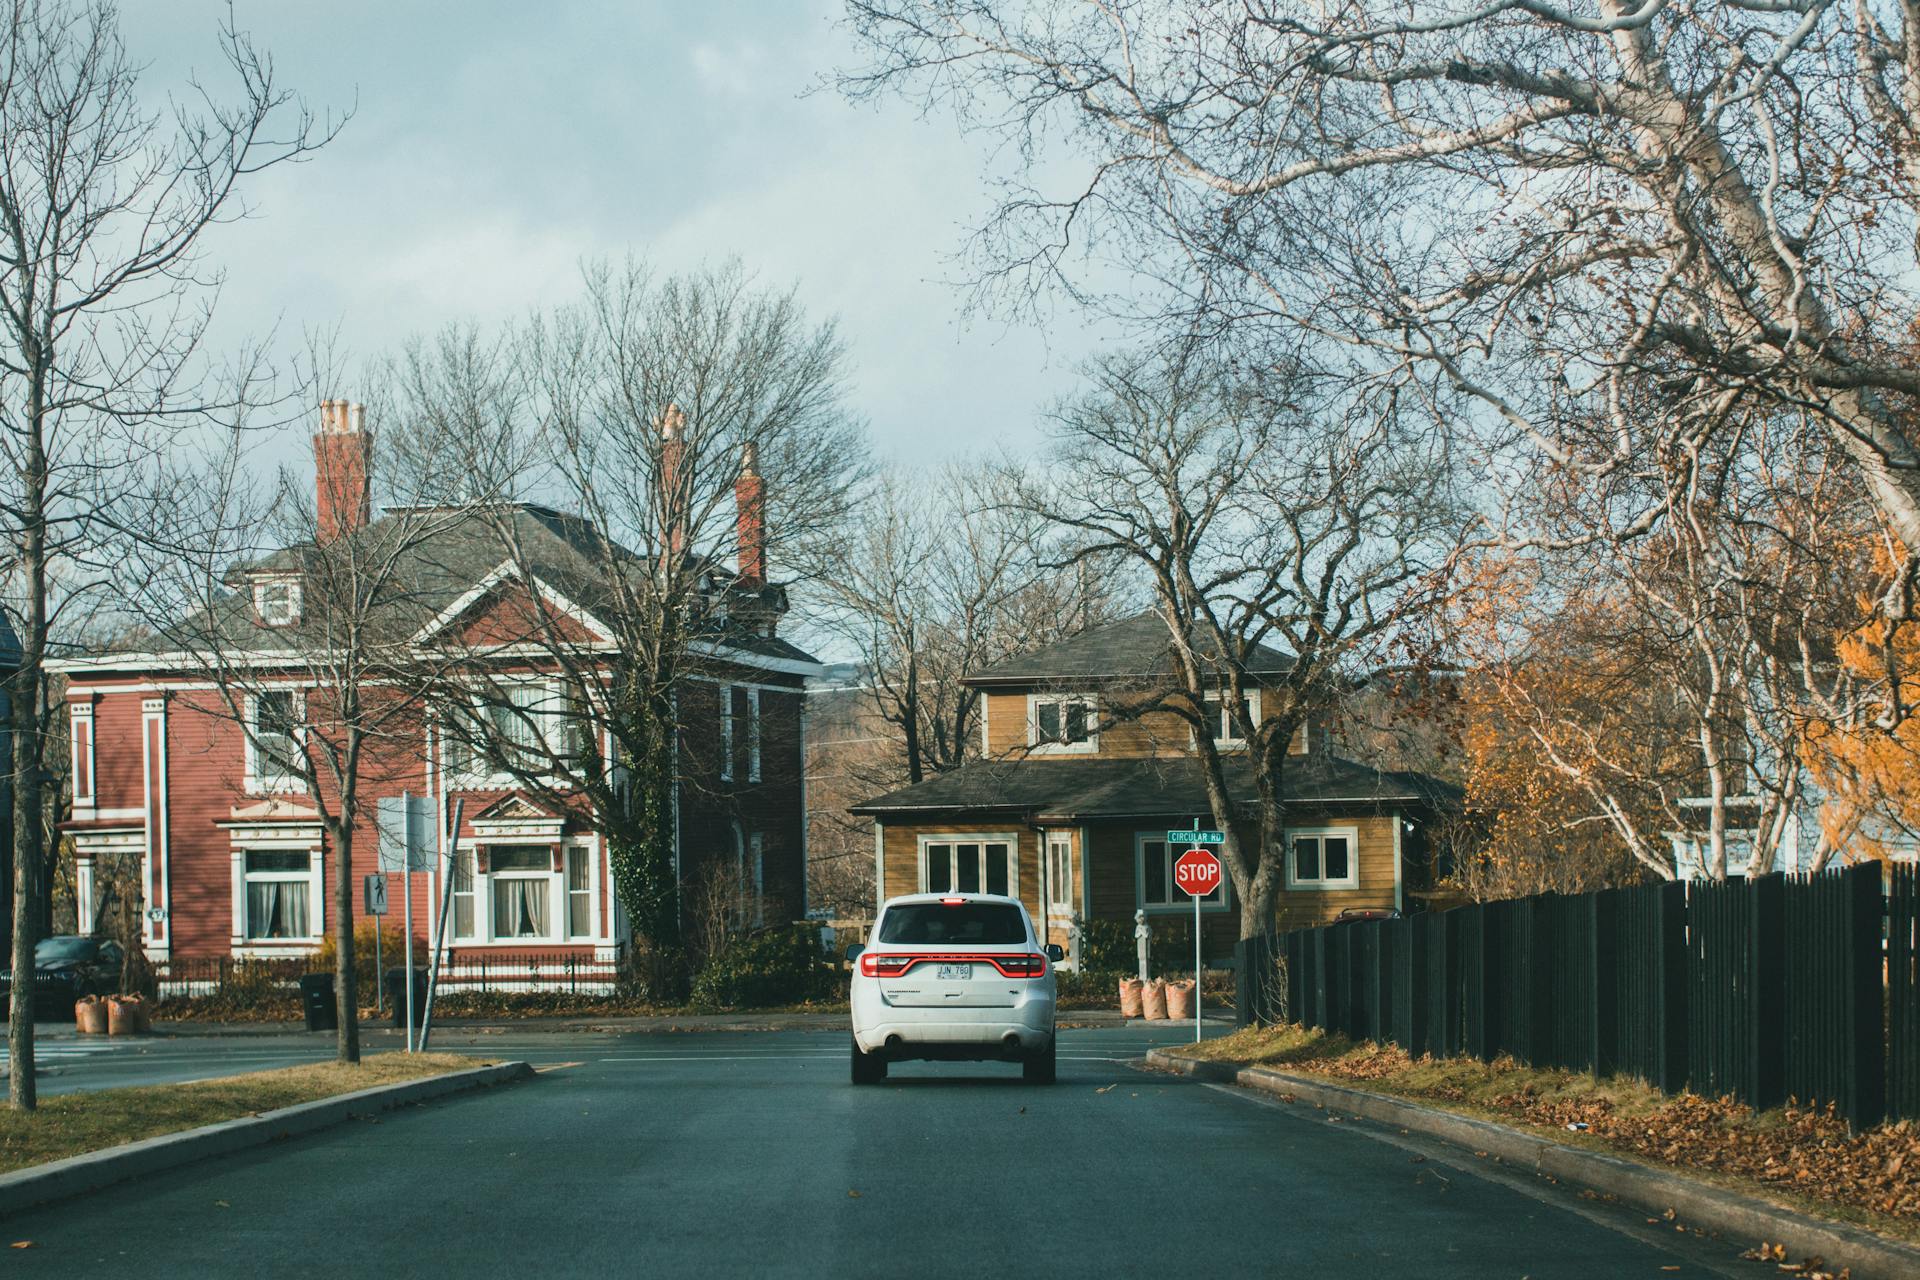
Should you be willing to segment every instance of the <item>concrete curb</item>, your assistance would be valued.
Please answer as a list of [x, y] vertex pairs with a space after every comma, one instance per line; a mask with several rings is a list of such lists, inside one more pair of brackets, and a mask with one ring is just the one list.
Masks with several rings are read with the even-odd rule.
[[357, 1115], [368, 1115], [465, 1091], [527, 1079], [535, 1073], [527, 1062], [511, 1062], [372, 1088], [110, 1148], [0, 1175], [0, 1217], [197, 1161], [228, 1154], [340, 1124]]
[[1670, 1209], [1688, 1225], [1706, 1228], [1750, 1247], [1765, 1241], [1785, 1244], [1792, 1256], [1820, 1256], [1831, 1269], [1850, 1268], [1856, 1280], [1920, 1276], [1920, 1250], [1845, 1224], [1820, 1219], [1752, 1197], [1612, 1156], [1535, 1136], [1493, 1123], [1386, 1096], [1260, 1067], [1185, 1058], [1155, 1048], [1145, 1058], [1150, 1066], [1210, 1081], [1254, 1088], [1438, 1138], [1501, 1160], [1505, 1164], [1580, 1186], [1657, 1214]]

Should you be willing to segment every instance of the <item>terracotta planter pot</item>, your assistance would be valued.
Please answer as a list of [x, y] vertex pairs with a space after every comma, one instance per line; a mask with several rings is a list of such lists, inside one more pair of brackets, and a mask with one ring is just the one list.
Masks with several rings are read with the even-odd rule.
[[138, 996], [116, 997], [107, 998], [107, 1030], [110, 1035], [121, 1036], [138, 1034], [145, 1029], [145, 1013], [144, 1004]]
[[1119, 991], [1120, 1011], [1125, 1018], [1138, 1018], [1142, 1016], [1142, 992], [1143, 984], [1139, 979], [1122, 977], [1119, 981]]
[[1191, 979], [1167, 983], [1165, 992], [1168, 1018], [1175, 1020], [1190, 1020], [1194, 1014], [1193, 1003], [1194, 983]]
[[75, 1007], [76, 1030], [81, 1034], [103, 1035], [108, 1033], [108, 1010], [105, 1002], [94, 996], [86, 996], [77, 1001]]
[[1148, 1020], [1164, 1020], [1168, 1017], [1166, 983], [1161, 979], [1153, 979], [1145, 984], [1142, 994], [1144, 1017]]

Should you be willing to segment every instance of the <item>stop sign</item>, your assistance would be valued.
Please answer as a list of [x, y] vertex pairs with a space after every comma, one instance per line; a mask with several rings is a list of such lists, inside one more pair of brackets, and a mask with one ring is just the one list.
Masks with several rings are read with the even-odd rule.
[[1174, 865], [1174, 878], [1177, 885], [1194, 897], [1203, 897], [1212, 892], [1221, 884], [1222, 868], [1217, 857], [1205, 849], [1193, 848], [1181, 855]]

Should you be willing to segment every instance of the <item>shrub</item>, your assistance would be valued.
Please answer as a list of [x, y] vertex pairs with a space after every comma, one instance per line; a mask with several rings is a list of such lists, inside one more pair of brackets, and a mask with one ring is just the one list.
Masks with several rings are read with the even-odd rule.
[[[364, 985], [366, 976], [372, 972], [375, 960], [375, 923], [369, 920], [356, 921], [354, 932], [354, 954], [357, 971]], [[391, 969], [404, 967], [405, 941], [403, 928], [398, 922], [390, 922], [379, 927], [381, 968]], [[330, 928], [312, 959], [310, 972], [338, 972], [338, 950], [335, 936]], [[430, 959], [424, 939], [416, 935], [414, 957], [416, 966], [424, 966]]]
[[1113, 919], [1092, 919], [1083, 922], [1081, 968], [1087, 972], [1132, 973], [1138, 967], [1132, 923]]
[[736, 940], [701, 970], [692, 987], [691, 1004], [698, 1009], [765, 1008], [833, 998], [842, 993], [844, 980], [826, 964], [817, 926], [797, 924], [764, 930]]

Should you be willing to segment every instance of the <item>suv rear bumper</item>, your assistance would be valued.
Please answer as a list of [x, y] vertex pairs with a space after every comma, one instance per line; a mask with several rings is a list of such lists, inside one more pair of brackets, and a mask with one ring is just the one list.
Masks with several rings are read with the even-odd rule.
[[[1052, 999], [1030, 999], [1015, 1007], [945, 1008], [933, 1010], [881, 1008], [873, 1022], [856, 1019], [853, 1033], [862, 1050], [888, 1059], [1015, 1060], [1045, 1049], [1055, 1036], [1055, 1005]], [[937, 1017], [915, 1016], [933, 1012]]]

